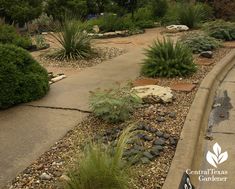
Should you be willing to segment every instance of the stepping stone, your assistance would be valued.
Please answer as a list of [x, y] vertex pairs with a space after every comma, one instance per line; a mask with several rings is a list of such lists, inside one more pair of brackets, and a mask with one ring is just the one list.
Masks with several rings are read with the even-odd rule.
[[214, 64], [214, 63], [213, 59], [207, 59], [200, 57], [199, 56], [198, 62], [197, 60], [196, 64], [205, 66], [209, 66], [213, 64]]
[[170, 135], [166, 133], [162, 136], [166, 139], [167, 139], [171, 136]]
[[175, 83], [170, 86], [171, 89], [177, 91], [187, 92], [191, 92], [196, 86], [197, 85], [189, 83], [185, 83], [181, 82], [183, 83]]
[[155, 155], [155, 157], [160, 155], [160, 151], [156, 148], [152, 148], [150, 151], [150, 152], [154, 157]]
[[175, 139], [171, 137], [169, 138], [170, 142], [171, 145], [176, 145], [177, 143]]
[[158, 80], [149, 78], [145, 78], [147, 79], [138, 79], [133, 82], [133, 84], [136, 88], [138, 86], [153, 85], [157, 85], [158, 84]]
[[135, 164], [139, 163], [139, 158], [134, 157], [130, 157], [129, 159], [128, 157], [128, 163], [129, 161], [131, 165], [135, 165]]
[[235, 48], [235, 42], [225, 42], [224, 41], [223, 46], [230, 48]]
[[176, 118], [176, 112], [170, 112], [169, 115], [170, 118]]

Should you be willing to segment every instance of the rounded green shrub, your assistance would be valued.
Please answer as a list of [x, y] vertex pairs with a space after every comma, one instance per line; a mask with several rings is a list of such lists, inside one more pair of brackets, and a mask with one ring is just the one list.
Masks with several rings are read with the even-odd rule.
[[205, 23], [203, 27], [206, 32], [208, 32], [209, 35], [215, 38], [227, 41], [230, 41], [235, 40], [235, 23], [231, 22], [227, 22], [223, 20], [216, 20], [211, 22]]
[[174, 45], [173, 41], [164, 39], [163, 41], [155, 41], [153, 45], [148, 49], [146, 51], [146, 55], [147, 57], [144, 62], [142, 68], [142, 74], [148, 77], [169, 77], [182, 76], [186, 76], [195, 72], [196, 70], [196, 66], [193, 61], [193, 58], [192, 53], [188, 47], [178, 42]]
[[222, 44], [219, 43], [221, 42], [216, 39], [207, 35], [203, 34], [202, 34], [195, 32], [196, 33], [191, 33], [182, 37], [180, 41], [191, 49], [193, 53], [199, 53], [203, 51], [209, 51], [213, 50], [217, 48]]
[[0, 84], [1, 88], [0, 93], [0, 109], [6, 108], [16, 104], [27, 102], [38, 99], [42, 97], [46, 94], [49, 89], [48, 76], [47, 71], [36, 62], [27, 51], [21, 48], [17, 47], [13, 45], [5, 44], [0, 44]]
[[32, 44], [32, 42], [30, 38], [26, 36], [20, 36], [16, 31], [14, 27], [9, 25], [3, 24], [1, 25], [0, 23], [0, 43], [5, 44], [13, 44], [17, 46], [21, 47], [25, 49], [29, 49]]

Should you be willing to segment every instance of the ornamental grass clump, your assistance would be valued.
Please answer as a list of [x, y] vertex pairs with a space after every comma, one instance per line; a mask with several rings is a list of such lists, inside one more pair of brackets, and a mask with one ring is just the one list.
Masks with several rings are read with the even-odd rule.
[[126, 149], [127, 140], [134, 135], [133, 131], [131, 132], [133, 125], [124, 130], [120, 136], [117, 142], [117, 146], [113, 148], [99, 143], [98, 144], [92, 143], [86, 147], [83, 155], [78, 161], [75, 165], [74, 169], [68, 173], [69, 179], [65, 184], [65, 189], [95, 189], [93, 188], [100, 189], [128, 189], [131, 178], [130, 177], [129, 165], [125, 163], [122, 158], [125, 147]]
[[102, 91], [100, 90], [91, 93], [90, 102], [91, 107], [93, 112], [95, 116], [100, 118], [105, 121], [109, 123], [117, 123], [122, 122], [128, 120], [131, 115], [135, 109], [136, 108], [142, 103], [141, 99], [128, 87], [122, 87], [124, 88], [119, 88], [115, 89]]
[[191, 50], [186, 46], [179, 42], [178, 42], [174, 45], [173, 41], [165, 39], [162, 41], [159, 40], [154, 42], [152, 46], [150, 46], [150, 48], [146, 50], [146, 57], [147, 57], [144, 61], [142, 68], [142, 73], [144, 76], [151, 77], [167, 77], [186, 76], [191, 74], [195, 72], [196, 70], [196, 66], [194, 62], [193, 63], [193, 58]]
[[197, 33], [191, 33], [182, 37], [180, 41], [191, 49], [193, 53], [201, 53], [203, 51], [209, 51], [214, 50], [221, 46], [221, 42], [218, 40], [205, 34], [201, 34], [196, 32]]
[[188, 26], [190, 28], [194, 28], [198, 26], [199, 23], [203, 18], [205, 14], [203, 7], [199, 6], [197, 6], [189, 4], [183, 4], [179, 7], [178, 12], [178, 17], [179, 23]]
[[65, 59], [70, 60], [74, 60], [91, 58], [94, 53], [92, 48], [91, 45], [91, 38], [86, 34], [88, 33], [84, 33], [80, 27], [80, 26], [79, 22], [72, 20], [65, 20], [64, 23], [58, 25], [58, 33], [51, 33], [52, 37], [59, 43], [60, 47], [60, 49], [50, 55], [50, 56], [59, 60], [63, 60]]

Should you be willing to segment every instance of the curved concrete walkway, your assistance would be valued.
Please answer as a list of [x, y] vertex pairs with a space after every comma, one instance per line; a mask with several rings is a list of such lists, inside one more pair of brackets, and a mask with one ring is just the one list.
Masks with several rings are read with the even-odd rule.
[[[221, 84], [217, 91], [217, 94], [215, 98], [215, 103], [213, 104], [217, 104], [211, 112], [208, 127], [208, 134], [212, 140], [207, 140], [205, 144], [205, 151], [203, 159], [204, 159], [203, 164], [202, 162], [201, 170], [213, 169], [217, 171], [227, 171], [228, 173], [224, 175], [212, 174], [208, 175], [204, 175], [203, 177], [211, 177], [214, 175], [214, 177], [227, 178], [222, 181], [209, 181], [201, 180], [199, 189], [222, 189], [220, 188], [229, 189], [235, 189], [235, 66], [228, 74]], [[213, 149], [214, 143], [218, 143], [221, 147], [221, 153], [228, 151], [228, 157], [227, 161], [217, 165], [217, 168], [209, 164], [206, 160], [206, 156], [208, 151], [212, 152], [212, 153], [216, 154]]]
[[[77, 75], [74, 75], [51, 86], [51, 89], [47, 96], [38, 101], [22, 105], [0, 112], [0, 189], [9, 181], [15, 177], [21, 171], [28, 166], [57, 141], [66, 134], [66, 132], [78, 124], [87, 114], [78, 110], [88, 110], [89, 108], [88, 102], [89, 96], [89, 91], [93, 91], [97, 88], [109, 88], [114, 86], [116, 82], [122, 83], [136, 78], [139, 74], [141, 61], [144, 57], [142, 48], [133, 49], [128, 53], [106, 62], [84, 70]], [[69, 110], [65, 108], [73, 109], [75, 110]]]

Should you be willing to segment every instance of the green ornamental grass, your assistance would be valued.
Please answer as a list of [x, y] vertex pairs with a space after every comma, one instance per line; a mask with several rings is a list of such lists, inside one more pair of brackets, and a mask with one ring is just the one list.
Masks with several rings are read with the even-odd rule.
[[93, 188], [100, 189], [129, 189], [131, 179], [130, 175], [129, 166], [124, 162], [122, 158], [124, 150], [126, 147], [127, 140], [133, 136], [134, 132], [132, 131], [133, 125], [124, 130], [117, 142], [117, 146], [112, 151], [111, 147], [106, 146], [100, 143], [96, 144], [92, 143], [87, 147], [85, 149], [84, 155], [79, 159], [73, 170], [68, 173], [70, 180], [65, 183], [65, 189], [95, 189]]
[[193, 58], [191, 50], [186, 46], [177, 41], [175, 45], [174, 45], [173, 41], [164, 39], [163, 41], [155, 41], [151, 47], [150, 45], [150, 48], [146, 50], [146, 58], [144, 62], [143, 63], [142, 69], [142, 73], [144, 76], [151, 77], [167, 77], [186, 76], [191, 74], [195, 72], [196, 70], [196, 66], [193, 61]]

